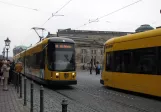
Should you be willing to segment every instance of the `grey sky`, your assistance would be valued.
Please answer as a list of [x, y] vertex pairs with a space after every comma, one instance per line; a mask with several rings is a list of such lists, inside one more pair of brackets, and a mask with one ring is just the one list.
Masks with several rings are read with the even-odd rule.
[[59, 9], [66, 3], [70, 0], [12, 0], [0, 0], [1, 1], [10, 3], [35, 9], [39, 9], [36, 11], [25, 8], [4, 4], [0, 2], [0, 40], [1, 38], [0, 45], [1, 45], [0, 50], [1, 54], [4, 46], [4, 41], [8, 36], [11, 41], [10, 51], [9, 55], [12, 56], [12, 50], [14, 46], [23, 45], [21, 44], [28, 46], [37, 42], [39, 39], [35, 32], [30, 28], [35, 27], [43, 27], [46, 29], [52, 33], [56, 33], [57, 29], [61, 29], [70, 28], [75, 29], [77, 28], [81, 30], [96, 30], [119, 31], [133, 31], [142, 24], [149, 24], [154, 27], [161, 26], [161, 19], [160, 8], [161, 0], [143, 0], [131, 6], [120, 11], [103, 18], [99, 22], [95, 22], [79, 28], [78, 27], [86, 23], [88, 23], [89, 19], [92, 20], [112, 12], [116, 10], [134, 2], [139, 0], [73, 0], [58, 13], [58, 15], [63, 15], [65, 16], [55, 17], [51, 18], [44, 26], [41, 25], [51, 16], [51, 13], [55, 13]]

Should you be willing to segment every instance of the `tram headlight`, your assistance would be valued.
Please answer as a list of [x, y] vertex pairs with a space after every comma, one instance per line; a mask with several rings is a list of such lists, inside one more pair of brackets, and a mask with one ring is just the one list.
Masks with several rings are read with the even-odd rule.
[[59, 73], [56, 73], [56, 76], [59, 76]]
[[72, 76], [75, 76], [75, 73], [72, 73]]

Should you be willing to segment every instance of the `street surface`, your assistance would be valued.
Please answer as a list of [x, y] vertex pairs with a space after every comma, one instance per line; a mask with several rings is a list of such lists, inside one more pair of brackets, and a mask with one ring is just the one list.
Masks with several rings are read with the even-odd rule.
[[[64, 98], [68, 100], [68, 112], [161, 112], [161, 101], [153, 98], [150, 98], [136, 95], [132, 93], [125, 92], [107, 88], [102, 85], [101, 85], [99, 81], [101, 76], [99, 75], [96, 76], [94, 72], [91, 76], [88, 71], [87, 73], [86, 71], [81, 71], [83, 72], [77, 72], [77, 77], [78, 83], [79, 84], [65, 87], [52, 87], [48, 88], [44, 87], [44, 110], [47, 112], [53, 112], [51, 111], [57, 112], [61, 112], [61, 102]], [[40, 107], [39, 106], [39, 93], [40, 85], [36, 84], [34, 84], [34, 112], [38, 112]], [[28, 96], [27, 101], [28, 99], [28, 105], [31, 105], [29, 104], [30, 98], [30, 82], [28, 79]]]
[[4, 86], [0, 85], [0, 112], [28, 112], [30, 111], [29, 107], [27, 107], [23, 106], [23, 100], [19, 97], [19, 93], [18, 95], [13, 85], [11, 83], [8, 87], [8, 91], [3, 91], [3, 87]]

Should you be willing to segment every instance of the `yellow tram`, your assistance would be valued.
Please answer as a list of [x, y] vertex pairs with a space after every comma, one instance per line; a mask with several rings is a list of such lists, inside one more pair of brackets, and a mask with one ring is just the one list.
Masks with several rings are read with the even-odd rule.
[[18, 54], [13, 58], [15, 62], [21, 61], [23, 64], [23, 69], [22, 73], [23, 73], [28, 77], [32, 78], [34, 80], [38, 81], [42, 83], [49, 84], [62, 85], [66, 85], [77, 84], [76, 75], [75, 56], [75, 44], [73, 40], [71, 39], [59, 37], [53, 37], [49, 38], [46, 38], [32, 47], [27, 49], [24, 51]]
[[104, 57], [103, 70], [100, 82], [102, 84], [105, 86], [131, 91], [147, 94], [155, 96], [161, 96], [161, 43], [161, 28], [158, 28], [158, 29], [142, 32], [119, 37], [113, 38], [105, 42], [104, 49], [105, 49], [104, 53]]

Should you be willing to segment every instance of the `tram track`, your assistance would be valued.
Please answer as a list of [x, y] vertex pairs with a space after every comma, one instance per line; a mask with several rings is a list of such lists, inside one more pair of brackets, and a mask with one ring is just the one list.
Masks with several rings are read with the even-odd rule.
[[[127, 108], [127, 107], [131, 109], [133, 109], [139, 112], [151, 112], [153, 111], [143, 108], [141, 108], [135, 105], [131, 105], [120, 101], [114, 100], [113, 98], [109, 98], [105, 97], [107, 98], [102, 98], [102, 97], [92, 93], [88, 91], [82, 90], [80, 88], [73, 87], [75, 90], [79, 91], [84, 92], [89, 95], [100, 100], [102, 102], [110, 101], [116, 104], [118, 104]], [[56, 92], [64, 96], [65, 97], [69, 98], [69, 99], [78, 103], [85, 106], [86, 107], [94, 111], [99, 112], [104, 112], [104, 110], [101, 111], [93, 108], [94, 107], [88, 106], [87, 106], [76, 100], [69, 96], [64, 93], [63, 93], [58, 90], [53, 90]]]
[[[111, 107], [109, 106], [108, 105], [109, 101], [110, 103], [122, 106], [124, 108], [128, 108], [138, 112], [158, 112], [160, 111], [155, 111], [150, 108], [139, 107], [138, 103], [137, 105], [135, 105], [129, 104], [119, 100], [117, 100], [117, 95], [113, 94], [112, 95], [109, 91], [108, 96], [108, 97], [101, 97], [102, 93], [106, 96], [106, 93], [103, 93], [103, 92], [104, 89], [98, 89], [95, 87], [95, 89], [92, 89], [91, 87], [87, 88], [89, 87], [82, 85], [78, 85], [76, 86], [70, 86], [66, 89], [60, 88], [55, 89], [55, 88], [46, 87], [44, 88], [48, 89], [46, 93], [49, 97], [52, 97], [52, 95], [51, 91], [53, 91], [58, 94], [59, 94], [63, 97], [68, 99], [73, 102], [72, 106], [75, 102], [76, 103], [81, 106], [79, 107], [85, 107], [83, 108], [90, 111], [88, 112], [105, 112], [107, 107]], [[98, 103], [104, 103], [102, 104], [100, 105], [102, 106], [98, 106], [96, 105], [95, 107], [95, 104], [88, 105], [83, 102], [76, 97], [72, 97], [72, 95], [76, 94], [80, 94], [81, 96], [81, 91], [85, 96], [86, 97], [90, 96], [96, 100], [93, 101], [98, 101]], [[83, 101], [89, 100], [90, 99], [87, 99]], [[102, 90], [102, 91], [98, 91], [98, 90]], [[97, 93], [101, 93], [101, 94], [97, 94]], [[93, 87], [95, 86], [92, 86], [92, 88]], [[110, 97], [113, 96], [115, 97]], [[72, 89], [70, 88], [72, 87]], [[113, 108], [112, 106], [111, 108]], [[109, 95], [110, 93], [110, 96]], [[83, 98], [83, 95], [82, 96]]]
[[[83, 92], [95, 98], [99, 99], [99, 101], [103, 102], [110, 101], [114, 103], [125, 107], [126, 108], [130, 108], [135, 110], [139, 112], [153, 112], [151, 111], [146, 109], [140, 108], [134, 105], [126, 104], [126, 103], [114, 100], [112, 98], [108, 98], [106, 97], [105, 99], [100, 96], [93, 94], [90, 92], [83, 90], [82, 90], [79, 88], [73, 87], [73, 90], [75, 90], [79, 92]], [[105, 110], [99, 108], [98, 110], [97, 108], [87, 105], [83, 104], [83, 102], [80, 102], [78, 98], [78, 100], [73, 98], [73, 97], [70, 96], [63, 92], [60, 92], [60, 90], [49, 88], [47, 89], [50, 89], [55, 92], [61, 95], [65, 98], [70, 100], [84, 107], [90, 111], [88, 112], [105, 112]], [[53, 97], [51, 95], [53, 94], [46, 92], [46, 95]], [[37, 92], [39, 91], [37, 90], [36, 90]], [[73, 92], [72, 89], [71, 92]], [[75, 94], [77, 93], [72, 93]]]
[[[97, 98], [100, 98], [102, 102], [103, 101], [109, 100], [120, 105], [134, 109], [142, 112], [152, 112], [149, 110], [138, 107], [135, 105], [130, 105], [126, 103], [116, 100], [113, 100], [113, 98], [106, 97], [105, 99], [100, 96], [90, 93], [92, 92], [88, 92], [86, 91], [82, 90], [80, 91], [83, 91], [90, 95], [97, 96]], [[80, 90], [81, 89], [79, 89], [77, 88], [79, 92]], [[110, 95], [114, 95], [114, 96], [116, 95], [112, 94]]]
[[[103, 88], [99, 87], [97, 88], [94, 86], [90, 86], [90, 89], [83, 85], [83, 86], [81, 85], [79, 85], [76, 87], [81, 86], [85, 88], [78, 88], [78, 89], [89, 93], [95, 95], [93, 96], [97, 96], [97, 97], [102, 99], [102, 100], [105, 100], [106, 102], [106, 99], [122, 105], [122, 104], [125, 105], [126, 105], [131, 108], [137, 108], [134, 110], [141, 110], [145, 112], [160, 112], [161, 110], [161, 109], [159, 109], [156, 111], [155, 107], [151, 108], [152, 105], [151, 104], [155, 102], [154, 101], [158, 102], [154, 99], [151, 99], [147, 98], [134, 95], [132, 93], [130, 94], [127, 92], [123, 93], [125, 92], [120, 92], [116, 90], [116, 91], [112, 89], [112, 90], [107, 88]], [[91, 87], [92, 89], [92, 87], [96, 89], [93, 91], [92, 91]], [[126, 103], [125, 104], [124, 100], [126, 101], [128, 101], [128, 103]], [[160, 104], [158, 103], [160, 102], [156, 103], [156, 105]], [[152, 102], [151, 103], [150, 105], [148, 102]], [[102, 98], [102, 94], [103, 95], [103, 99]], [[110, 97], [110, 96], [114, 96], [112, 97]], [[134, 104], [132, 104], [132, 103], [136, 103]], [[125, 99], [123, 100], [120, 99]], [[108, 96], [109, 96], [108, 98], [107, 96]], [[130, 103], [131, 103], [130, 105], [129, 103]]]
[[104, 110], [101, 110], [101, 111], [90, 106], [85, 105], [79, 101], [61, 92], [57, 90], [52, 89], [54, 90], [53, 91], [71, 100], [72, 101], [73, 101], [85, 107], [86, 108], [87, 108], [92, 111], [95, 112], [104, 112]]

